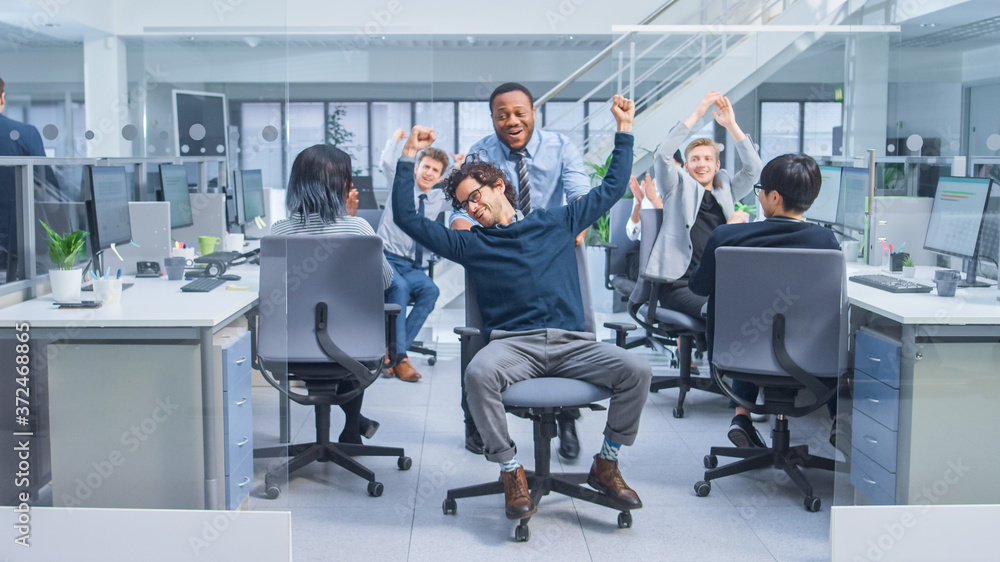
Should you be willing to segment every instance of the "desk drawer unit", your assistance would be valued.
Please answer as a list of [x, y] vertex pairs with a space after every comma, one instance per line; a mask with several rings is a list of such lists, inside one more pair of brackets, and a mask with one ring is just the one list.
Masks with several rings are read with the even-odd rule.
[[253, 448], [251, 384], [250, 337], [249, 332], [243, 332], [240, 336], [229, 338], [221, 343], [224, 416], [224, 435], [226, 488], [225, 509], [236, 509], [248, 495], [252, 484], [252, 452]]
[[852, 431], [851, 482], [861, 492], [876, 504], [895, 504], [895, 492], [898, 449], [900, 365], [901, 345], [897, 340], [863, 329], [856, 332]]

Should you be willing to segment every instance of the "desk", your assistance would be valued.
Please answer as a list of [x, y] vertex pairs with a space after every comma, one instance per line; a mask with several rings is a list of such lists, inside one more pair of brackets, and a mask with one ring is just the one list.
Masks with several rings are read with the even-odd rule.
[[[923, 294], [895, 294], [849, 282], [850, 323], [855, 345], [852, 350], [855, 379], [852, 430], [851, 482], [870, 502], [884, 504], [944, 503], [951, 504], [1000, 503], [1000, 487], [995, 484], [1000, 471], [1000, 441], [996, 437], [996, 408], [1000, 394], [1000, 305], [997, 301], [997, 288], [959, 288], [955, 297], [938, 297], [935, 292]], [[919, 267], [914, 280], [933, 286], [933, 267]], [[848, 275], [880, 272], [878, 268], [848, 264]]]
[[[50, 380], [54, 369], [62, 368], [62, 378], [82, 393], [74, 398], [82, 403], [104, 400], [113, 393], [111, 400], [120, 403], [129, 400], [129, 388], [101, 386], [101, 373], [128, 373], [128, 367], [150, 362], [150, 358], [138, 357], [135, 350], [154, 345], [183, 346], [195, 352], [189, 363], [196, 382], [200, 380], [200, 388], [185, 388], [182, 394], [194, 400], [200, 395], [201, 419], [190, 422], [200, 426], [201, 434], [190, 442], [201, 440], [204, 508], [213, 509], [218, 506], [218, 442], [215, 421], [219, 417], [222, 397], [216, 392], [217, 380], [213, 357], [213, 335], [256, 306], [259, 270], [256, 266], [240, 266], [230, 270], [243, 278], [231, 284], [249, 286], [251, 290], [231, 291], [221, 287], [207, 293], [184, 293], [179, 289], [187, 281], [167, 281], [165, 277], [157, 279], [137, 279], [134, 286], [123, 293], [121, 304], [92, 309], [57, 309], [50, 294], [0, 310], [0, 340], [13, 340], [15, 323], [29, 323], [32, 342], [48, 342], [48, 353], [42, 365], [48, 364]], [[94, 357], [96, 364], [87, 363], [87, 374], [96, 378], [91, 381], [73, 380], [73, 376], [58, 350], [84, 357]], [[160, 359], [169, 363], [155, 365], [171, 379], [189, 366], [181, 355], [173, 355], [180, 348], [164, 348]], [[116, 428], [92, 427], [93, 432], [114, 432], [115, 438], [145, 416], [163, 417], [162, 407], [158, 416], [147, 403], [144, 414], [136, 420], [116, 420]], [[96, 471], [121, 466], [127, 467], [128, 457], [119, 464], [104, 451], [91, 451]], [[143, 441], [153, 433], [144, 430], [134, 438]], [[169, 471], [172, 458], [164, 458], [161, 470]], [[180, 407], [199, 409], [197, 404], [184, 404], [182, 397]], [[77, 421], [90, 429], [91, 422], [83, 419]], [[59, 412], [59, 417], [72, 416], [72, 412]], [[33, 402], [49, 398], [34, 396]], [[52, 344], [70, 344], [53, 349]], [[53, 470], [53, 480], [61, 477]], [[59, 429], [53, 424], [53, 434]], [[33, 370], [34, 376], [43, 374]]]

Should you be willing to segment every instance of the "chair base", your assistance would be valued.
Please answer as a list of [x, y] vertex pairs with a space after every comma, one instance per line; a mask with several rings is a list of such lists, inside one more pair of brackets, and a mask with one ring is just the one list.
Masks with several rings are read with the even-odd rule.
[[[818, 511], [821, 506], [820, 498], [814, 496], [812, 486], [799, 467], [814, 468], [831, 471], [835, 470], [835, 460], [809, 454], [807, 445], [789, 446], [789, 435], [786, 418], [779, 416], [772, 431], [772, 448], [711, 447], [710, 454], [703, 459], [706, 469], [704, 480], [695, 484], [696, 494], [703, 497], [708, 495], [711, 489], [710, 481], [716, 479], [757, 469], [772, 467], [783, 470], [805, 495], [804, 505], [808, 511]], [[717, 468], [718, 456], [732, 457], [742, 459]]]
[[382, 483], [376, 481], [374, 472], [352, 458], [356, 456], [398, 456], [397, 466], [401, 470], [409, 470], [412, 465], [412, 460], [406, 456], [403, 448], [375, 446], [356, 444], [330, 443], [329, 439], [330, 415], [330, 406], [317, 405], [316, 410], [317, 442], [255, 449], [253, 452], [254, 458], [293, 457], [275, 469], [269, 471], [265, 477], [265, 493], [268, 499], [276, 499], [280, 493], [279, 483], [291, 478], [293, 473], [313, 462], [331, 462], [368, 481], [368, 491], [371, 496], [379, 497], [384, 489]]
[[437, 352], [429, 348], [423, 346], [423, 343], [415, 341], [407, 350], [408, 353], [416, 353], [427, 356], [427, 363], [432, 366], [436, 364], [437, 360]]
[[677, 406], [672, 410], [674, 418], [684, 418], [684, 403], [687, 392], [692, 389], [692, 382], [696, 383], [693, 388], [717, 394], [724, 395], [723, 391], [715, 382], [713, 378], [691, 377], [691, 367], [693, 348], [693, 336], [683, 335], [676, 338], [677, 347], [676, 362], [680, 373], [676, 376], [654, 376], [650, 385], [650, 392], [655, 393], [663, 389], [675, 388], [679, 389]]
[[[556, 418], [561, 409], [557, 408], [533, 409], [524, 414], [516, 409], [511, 412], [522, 417], [533, 419], [535, 464], [536, 471], [525, 471], [532, 503], [537, 507], [543, 497], [553, 492], [620, 511], [618, 518], [618, 528], [627, 528], [632, 526], [631, 508], [623, 506], [610, 497], [585, 485], [589, 473], [550, 473], [551, 441], [556, 434]], [[505, 493], [503, 483], [498, 479], [497, 481], [457, 488], [449, 490], [442, 506], [444, 515], [457, 514], [457, 499]], [[530, 531], [528, 527], [530, 516], [520, 520], [515, 532], [515, 541], [524, 542], [530, 539]]]

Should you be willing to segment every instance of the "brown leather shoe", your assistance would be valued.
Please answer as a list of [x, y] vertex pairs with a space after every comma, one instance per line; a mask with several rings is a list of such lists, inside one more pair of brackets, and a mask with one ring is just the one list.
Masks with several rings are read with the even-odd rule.
[[636, 509], [642, 507], [642, 503], [635, 491], [625, 483], [619, 470], [617, 461], [610, 461], [602, 459], [596, 454], [587, 481], [590, 486], [619, 503], [622, 509]]
[[408, 358], [404, 357], [392, 368], [392, 371], [396, 377], [406, 382], [416, 382], [421, 379], [421, 376], [412, 365]]
[[536, 513], [537, 508], [532, 502], [530, 495], [525, 473], [523, 467], [519, 467], [515, 472], [501, 472], [500, 478], [504, 485], [506, 518], [514, 520], [528, 518]]

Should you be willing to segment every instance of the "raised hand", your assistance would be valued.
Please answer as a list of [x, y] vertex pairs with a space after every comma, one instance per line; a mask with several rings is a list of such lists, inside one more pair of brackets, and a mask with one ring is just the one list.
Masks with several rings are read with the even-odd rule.
[[640, 204], [644, 196], [644, 189], [640, 185], [638, 181], [635, 176], [631, 176], [629, 184], [630, 189], [634, 197], [636, 206]]
[[403, 156], [415, 156], [417, 152], [432, 145], [436, 138], [433, 128], [416, 125], [412, 128], [411, 133], [404, 146], [403, 151]]
[[347, 209], [347, 213], [351, 216], [355, 216], [359, 205], [358, 190], [352, 188], [349, 192], [347, 197], [345, 203]]
[[458, 154], [450, 153], [450, 154], [454, 160], [454, 168], [459, 168], [463, 165], [467, 155], [459, 153]]
[[635, 106], [633, 101], [617, 94], [613, 97], [611, 109], [617, 123], [619, 132], [631, 132], [635, 111]]
[[392, 140], [397, 143], [402, 139], [406, 138], [405, 130], [401, 128], [397, 128], [394, 132], [392, 136]]
[[651, 178], [650, 174], [646, 172], [642, 185], [645, 195], [652, 204], [654, 208], [662, 208], [662, 199], [657, 191], [655, 179]]
[[721, 96], [714, 102], [719, 111], [713, 109], [712, 113], [717, 123], [727, 129], [727, 130], [735, 124], [735, 114], [731, 103], [728, 98], [724, 96]]
[[684, 120], [684, 124], [689, 128], [693, 128], [699, 119], [700, 120], [708, 110], [718, 99], [722, 97], [721, 93], [713, 89], [709, 91], [699, 103], [691, 114]]

